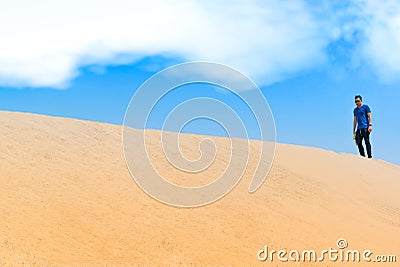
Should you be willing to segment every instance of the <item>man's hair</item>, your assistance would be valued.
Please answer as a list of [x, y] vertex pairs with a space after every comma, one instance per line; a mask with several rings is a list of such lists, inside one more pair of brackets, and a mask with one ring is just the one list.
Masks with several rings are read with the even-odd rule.
[[357, 95], [356, 94], [355, 99], [359, 98], [362, 102], [362, 98], [361, 95]]

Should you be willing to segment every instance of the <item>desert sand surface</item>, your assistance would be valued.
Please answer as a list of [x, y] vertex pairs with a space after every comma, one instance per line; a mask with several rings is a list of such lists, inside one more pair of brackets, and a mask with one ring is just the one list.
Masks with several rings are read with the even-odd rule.
[[[204, 266], [353, 266], [347, 262], [299, 262], [259, 261], [256, 253], [266, 245], [271, 249], [299, 250], [312, 249], [321, 251], [330, 247], [337, 249], [336, 240], [346, 238], [349, 249], [370, 250], [375, 254], [397, 254], [397, 263], [358, 263], [354, 266], [398, 266], [400, 261], [400, 167], [377, 159], [369, 160], [351, 154], [337, 153], [315, 148], [277, 143], [275, 159], [266, 181], [255, 193], [249, 194], [248, 189], [256, 164], [257, 141], [251, 141], [252, 153], [244, 177], [232, 191], [218, 202], [198, 208], [177, 208], [160, 203], [143, 192], [132, 178], [125, 163], [121, 140], [122, 126], [78, 120], [12, 112], [0, 112], [0, 266], [128, 266], [189, 265]], [[212, 175], [221, 172], [229, 159], [226, 138], [211, 137], [219, 147], [215, 164], [205, 171], [205, 175], [197, 174], [196, 179], [188, 180], [168, 164], [159, 148], [158, 131], [149, 131], [149, 147], [151, 156], [157, 159], [156, 168], [164, 175], [170, 175], [176, 184], [192, 185], [207, 182]], [[198, 144], [202, 137], [194, 135], [183, 135], [182, 142], [187, 157], [199, 157]]]

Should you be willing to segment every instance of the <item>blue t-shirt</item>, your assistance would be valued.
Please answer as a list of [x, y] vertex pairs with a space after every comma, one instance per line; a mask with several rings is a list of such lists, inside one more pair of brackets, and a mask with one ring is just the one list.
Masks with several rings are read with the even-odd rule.
[[369, 124], [369, 119], [367, 113], [370, 113], [371, 111], [369, 107], [370, 106], [363, 104], [360, 108], [356, 107], [353, 112], [357, 119], [357, 130], [362, 129], [368, 128]]

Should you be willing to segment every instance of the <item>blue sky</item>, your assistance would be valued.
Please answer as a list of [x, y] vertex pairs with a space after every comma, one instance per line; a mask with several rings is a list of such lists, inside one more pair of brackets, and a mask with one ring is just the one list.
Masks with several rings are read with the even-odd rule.
[[[358, 153], [351, 136], [355, 94], [361, 94], [373, 112], [374, 126], [372, 137], [373, 153], [375, 157], [400, 165], [398, 134], [400, 130], [397, 100], [400, 95], [400, 1], [344, 1], [339, 5], [329, 1], [313, 2], [296, 0], [284, 1], [163, 1], [142, 2], [122, 1], [117, 7], [110, 1], [87, 1], [83, 4], [73, 1], [43, 1], [36, 5], [26, 0], [3, 4], [0, 13], [0, 110], [29, 112], [121, 124], [127, 106], [136, 89], [147, 79], [164, 68], [179, 63], [195, 60], [213, 61], [229, 65], [243, 72], [257, 83], [268, 101], [275, 119], [278, 142], [319, 147], [339, 152]], [[193, 97], [206, 96], [222, 100], [239, 109], [239, 104], [226, 92], [212, 86], [195, 85], [169, 97], [158, 112], [166, 112], [181, 101]], [[183, 129], [187, 132], [223, 135], [221, 128], [209, 121], [197, 121]], [[156, 116], [150, 127], [158, 128], [163, 121]], [[250, 136], [257, 137], [249, 123]]]

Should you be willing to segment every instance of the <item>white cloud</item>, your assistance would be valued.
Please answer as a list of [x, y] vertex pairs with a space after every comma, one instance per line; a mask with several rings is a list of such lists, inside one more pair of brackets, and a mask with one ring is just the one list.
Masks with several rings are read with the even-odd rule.
[[133, 55], [126, 60], [133, 61], [143, 56], [167, 53], [191, 60], [210, 60], [228, 64], [265, 83], [277, 81], [294, 72], [303, 70], [318, 65], [325, 60], [323, 49], [328, 40], [303, 2], [299, 0], [281, 1], [218, 1], [168, 0], [133, 1], [123, 0], [118, 1], [92, 0], [81, 1], [73, 0], [58, 1], [48, 0], [15, 0], [2, 2], [0, 12], [0, 84], [18, 86], [61, 86], [77, 75], [77, 67], [89, 64], [110, 64], [116, 60], [116, 56], [122, 53]]
[[400, 82], [400, 2], [396, 0], [377, 0], [362, 2], [362, 17], [364, 22], [365, 42], [360, 45], [362, 56], [364, 57], [364, 61], [368, 62], [375, 71], [380, 79], [385, 83]]
[[342, 39], [351, 44], [352, 48], [351, 53], [353, 54], [348, 55], [351, 60], [348, 66], [342, 66], [345, 70], [347, 67], [354, 68], [365, 68], [372, 71], [381, 82], [386, 83], [396, 83], [400, 81], [400, 1], [396, 0], [354, 0], [352, 1], [344, 2], [340, 8], [329, 6], [324, 10], [330, 15], [327, 18], [328, 28], [338, 29], [335, 35], [335, 39]]
[[145, 56], [163, 54], [173, 55], [188, 60], [208, 60], [230, 65], [242, 71], [261, 84], [268, 84], [285, 79], [301, 71], [317, 67], [327, 63], [326, 47], [331, 41], [342, 37], [349, 39], [354, 28], [365, 31], [365, 42], [360, 45], [360, 53], [366, 62], [371, 62], [378, 74], [389, 80], [399, 76], [400, 66], [400, 39], [398, 3], [394, 1], [381, 6], [381, 1], [356, 2], [348, 8], [357, 10], [358, 20], [343, 22], [321, 12], [315, 12], [316, 8], [308, 5], [302, 0], [272, 0], [268, 1], [254, 0], [215, 1], [209, 0], [148, 0], [144, 1], [122, 0], [117, 1], [105, 0], [36, 0], [16, 0], [10, 1], [0, 0], [0, 85], [23, 86], [39, 86], [62, 87], [79, 74], [78, 67], [93, 64], [112, 64], [132, 62]]

